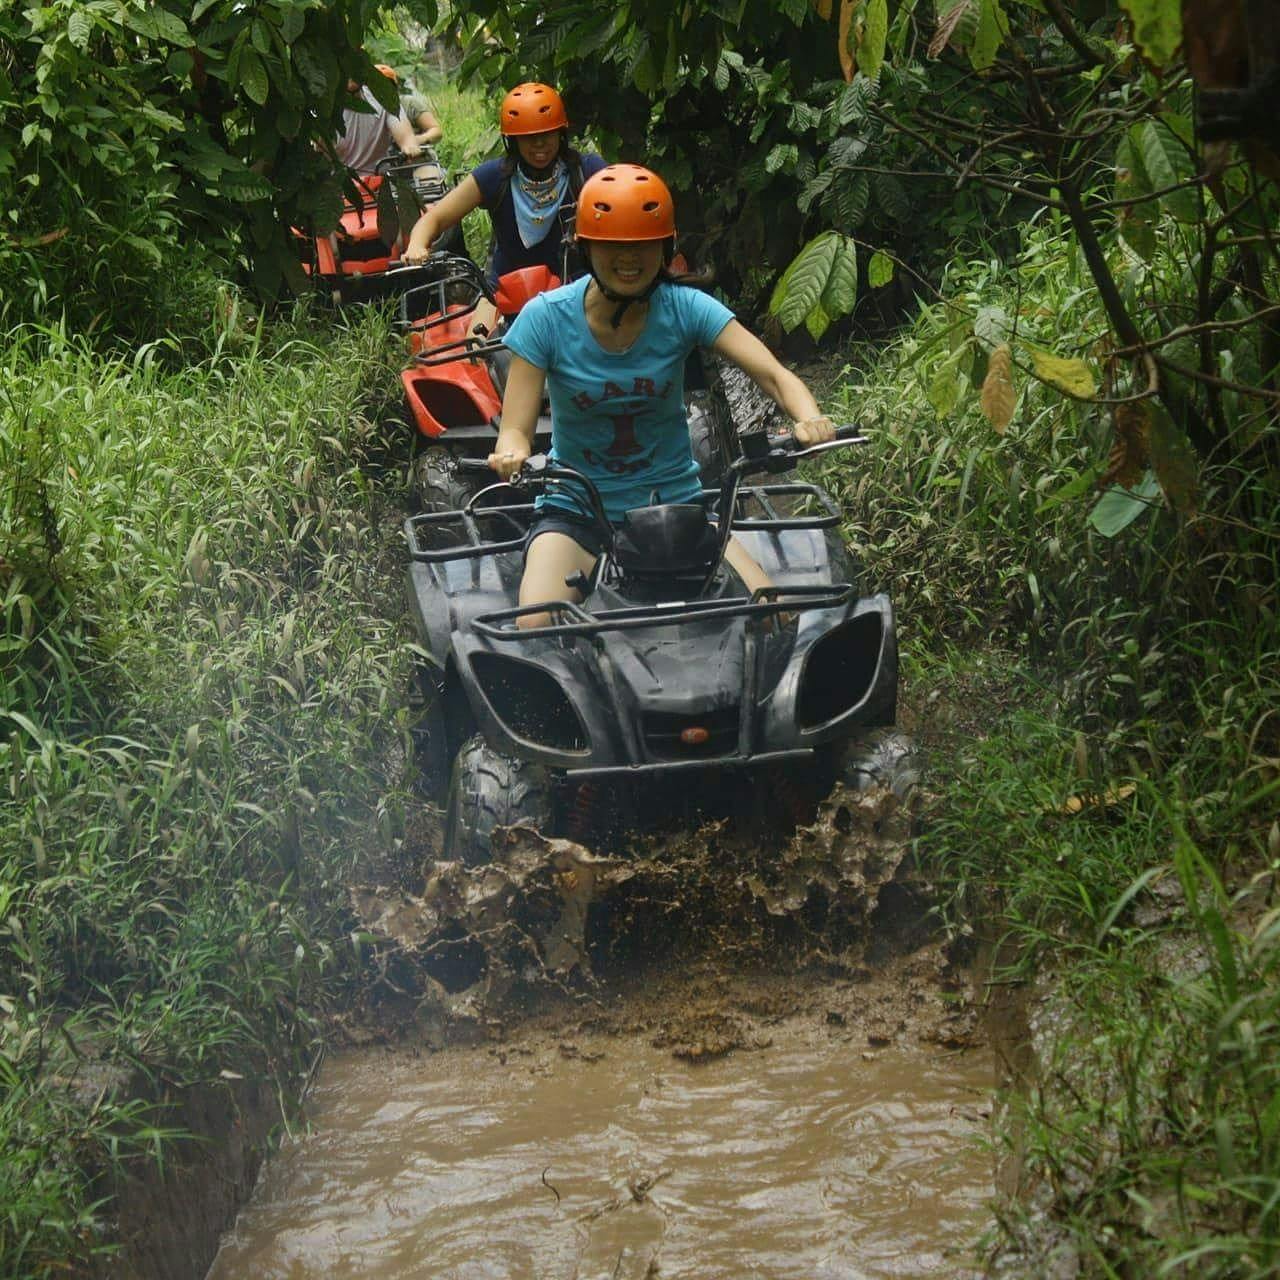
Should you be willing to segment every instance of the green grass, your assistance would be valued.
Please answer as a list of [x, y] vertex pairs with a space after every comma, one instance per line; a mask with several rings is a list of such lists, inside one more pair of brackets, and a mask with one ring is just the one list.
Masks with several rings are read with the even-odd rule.
[[1059, 333], [1103, 332], [1106, 323], [1066, 239], [1031, 229], [1018, 268], [978, 262], [955, 272], [946, 296], [885, 350], [855, 354], [833, 406], [840, 417], [865, 423], [873, 444], [822, 469], [845, 506], [849, 539], [898, 606], [905, 670], [932, 752], [935, 804], [918, 852], [940, 893], [939, 912], [957, 936], [978, 932], [999, 941], [1000, 980], [1040, 992], [1034, 1027], [1039, 1070], [1006, 1107], [998, 1139], [1020, 1164], [1024, 1197], [1001, 1207], [988, 1252], [1007, 1258], [1021, 1250], [1025, 1274], [1044, 1274], [1050, 1245], [1069, 1247], [1088, 1276], [1264, 1277], [1280, 1264], [1280, 931], [1274, 909], [1280, 855], [1275, 799], [1280, 795], [1280, 523], [1277, 478], [1262, 447], [1201, 469], [1198, 516], [1190, 522], [1158, 505], [1114, 538], [1103, 538], [1088, 520], [1110, 437], [1106, 417], [1018, 374], [1018, 413], [1001, 436], [977, 406], [986, 354], [971, 336], [981, 308], [999, 307], [1027, 340], [1055, 350]]
[[30, 1276], [95, 1251], [108, 1240], [90, 1172], [132, 1152], [163, 1153], [165, 1118], [91, 1084], [105, 1066], [175, 1085], [216, 1082], [223, 1071], [273, 1080], [287, 1099], [315, 1050], [317, 1009], [351, 966], [340, 883], [355, 865], [395, 840], [401, 780], [389, 761], [403, 735], [395, 512], [387, 513], [376, 461], [387, 449], [368, 413], [392, 388], [396, 347], [380, 314], [368, 311], [328, 334], [307, 323], [246, 330], [230, 312], [206, 344], [217, 353], [176, 372], [163, 346], [110, 360], [54, 334], [12, 334], [0, 360], [0, 606], [5, 620], [0, 650], [0, 1118], [0, 1276]]

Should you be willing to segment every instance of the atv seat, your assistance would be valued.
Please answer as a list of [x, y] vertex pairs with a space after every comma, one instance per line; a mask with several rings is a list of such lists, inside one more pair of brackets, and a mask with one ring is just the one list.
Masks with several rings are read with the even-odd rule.
[[628, 510], [617, 530], [614, 547], [614, 559], [626, 574], [640, 580], [668, 580], [674, 577], [705, 577], [719, 559], [720, 534], [709, 518], [705, 507], [697, 503], [655, 505]]

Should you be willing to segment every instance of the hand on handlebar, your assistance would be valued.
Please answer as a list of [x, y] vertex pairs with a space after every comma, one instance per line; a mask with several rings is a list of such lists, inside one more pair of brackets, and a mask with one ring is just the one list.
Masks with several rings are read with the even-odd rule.
[[488, 457], [488, 466], [503, 480], [509, 480], [524, 464], [530, 456], [530, 448], [524, 444], [511, 444], [500, 441], [498, 447]]
[[402, 255], [403, 260], [413, 265], [423, 265], [431, 255], [432, 250], [430, 243], [423, 247], [413, 245], [411, 241], [406, 247]]
[[806, 447], [826, 442], [835, 438], [836, 434], [835, 427], [827, 415], [821, 415], [795, 422], [793, 429], [795, 439], [798, 445]]

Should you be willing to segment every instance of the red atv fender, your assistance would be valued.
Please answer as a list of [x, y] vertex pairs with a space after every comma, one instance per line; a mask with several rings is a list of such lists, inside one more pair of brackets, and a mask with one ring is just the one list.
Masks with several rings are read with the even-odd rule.
[[[445, 312], [423, 317], [408, 334], [409, 349], [416, 357], [438, 354], [441, 362], [425, 366], [416, 362], [400, 374], [406, 403], [419, 433], [433, 439], [445, 435], [450, 428], [494, 425], [501, 410], [501, 397], [494, 384], [487, 359], [469, 352], [466, 341], [476, 303], [448, 305]], [[497, 310], [504, 320], [512, 319], [533, 296], [559, 286], [561, 280], [544, 265], [510, 271], [499, 278], [494, 300]], [[446, 355], [451, 346], [457, 356]]]

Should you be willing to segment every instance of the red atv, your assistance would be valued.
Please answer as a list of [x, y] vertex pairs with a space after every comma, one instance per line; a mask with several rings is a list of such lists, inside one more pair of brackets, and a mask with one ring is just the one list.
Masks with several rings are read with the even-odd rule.
[[386, 296], [389, 285], [387, 271], [400, 263], [402, 242], [422, 211], [443, 197], [449, 189], [448, 176], [429, 147], [412, 160], [396, 153], [379, 162], [376, 173], [362, 176], [353, 175], [338, 227], [330, 234], [312, 237], [296, 231], [304, 270], [311, 276], [318, 290], [336, 305]]
[[[400, 295], [400, 319], [413, 359], [401, 375], [407, 418], [416, 431], [419, 446], [414, 465], [414, 486], [424, 510], [456, 510], [483, 484], [456, 471], [457, 457], [487, 457], [495, 441], [510, 354], [500, 339], [505, 328], [530, 298], [562, 283], [546, 266], [522, 268], [499, 277], [496, 289], [489, 285], [482, 270], [469, 258], [447, 252], [434, 252], [423, 266], [412, 269], [416, 281]], [[546, 448], [550, 439], [550, 418], [544, 413], [537, 423], [538, 448]], [[410, 268], [393, 274], [409, 276]]]

